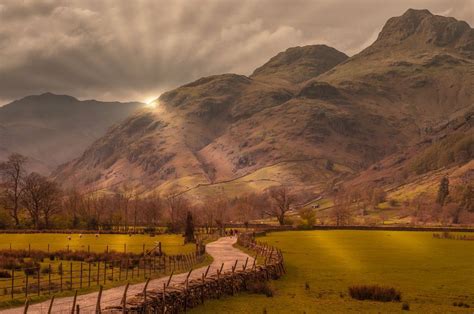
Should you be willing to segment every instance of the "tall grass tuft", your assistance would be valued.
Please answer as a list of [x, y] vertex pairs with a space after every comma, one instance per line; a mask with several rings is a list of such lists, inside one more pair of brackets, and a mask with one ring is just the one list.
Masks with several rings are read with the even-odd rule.
[[401, 302], [401, 292], [391, 287], [385, 287], [377, 285], [355, 285], [350, 287], [349, 288], [349, 294], [353, 299], [362, 300], [371, 300], [385, 302]]

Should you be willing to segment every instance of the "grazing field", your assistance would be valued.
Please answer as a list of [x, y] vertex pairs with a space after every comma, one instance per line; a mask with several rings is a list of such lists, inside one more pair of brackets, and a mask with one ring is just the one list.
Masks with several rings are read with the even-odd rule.
[[[62, 260], [55, 256], [54, 252], [60, 250], [101, 252], [108, 251], [126, 252], [140, 254], [156, 247], [157, 241], [162, 243], [162, 251], [168, 255], [193, 253], [197, 250], [194, 244], [184, 245], [184, 238], [180, 235], [163, 234], [152, 237], [148, 235], [135, 235], [103, 234], [96, 237], [94, 234], [57, 234], [37, 233], [35, 234], [0, 234], [0, 250], [4, 250], [7, 255], [11, 247], [14, 254], [16, 250], [27, 250], [31, 248], [34, 258], [15, 259], [3, 256], [0, 265], [0, 308], [22, 304], [26, 295], [34, 301], [42, 300], [50, 297], [51, 293], [62, 295], [70, 295], [75, 288], [81, 293], [96, 290], [100, 284], [107, 288], [130, 282], [137, 282], [144, 281], [146, 277], [157, 277], [167, 275], [172, 267], [182, 271], [188, 271], [189, 265], [182, 262], [173, 262], [173, 267], [168, 258], [168, 269], [162, 269], [165, 261], [158, 257], [139, 260], [119, 260], [104, 262], [81, 260]], [[39, 250], [45, 252], [50, 251], [46, 258], [34, 254]], [[201, 264], [205, 264], [209, 262], [208, 258], [204, 258]], [[41, 286], [41, 296], [38, 290], [37, 286]], [[116, 259], [121, 258], [118, 254]]]
[[[194, 309], [191, 313], [352, 313], [361, 312], [368, 313], [402, 313], [402, 303], [408, 303], [411, 312], [420, 313], [472, 313], [474, 309], [474, 241], [468, 241], [433, 238], [432, 233], [428, 232], [374, 231], [293, 231], [289, 232], [276, 232], [258, 239], [283, 249], [287, 274], [279, 280], [272, 282], [274, 297], [252, 294], [242, 294], [208, 302], [203, 306]], [[371, 284], [393, 287], [401, 291], [401, 302], [356, 301], [349, 296], [348, 286]], [[470, 308], [454, 306], [454, 303], [469, 304]]]
[[69, 249], [72, 250], [88, 250], [96, 252], [103, 252], [107, 250], [121, 252], [125, 250], [130, 253], [142, 253], [144, 246], [146, 250], [154, 248], [157, 242], [161, 242], [163, 251], [167, 254], [181, 254], [193, 252], [196, 247], [192, 244], [184, 245], [184, 239], [181, 235], [171, 234], [163, 234], [152, 237], [148, 235], [139, 234], [130, 236], [126, 234], [102, 234], [97, 237], [93, 234], [67, 234], [45, 233], [25, 234], [0, 234], [0, 250], [12, 248], [13, 249], [28, 249], [30, 245], [32, 250], [40, 250], [47, 251], [49, 246], [50, 251]]

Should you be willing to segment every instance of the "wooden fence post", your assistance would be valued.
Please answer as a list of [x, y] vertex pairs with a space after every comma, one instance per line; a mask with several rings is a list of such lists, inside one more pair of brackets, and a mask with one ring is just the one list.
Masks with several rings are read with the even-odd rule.
[[48, 294], [51, 294], [51, 278], [52, 268], [50, 263], [48, 267], [49, 268], [48, 275]]
[[126, 280], [128, 280], [128, 276], [129, 266], [129, 260], [127, 257], [126, 270]]
[[72, 290], [73, 286], [73, 269], [72, 271], [73, 265], [71, 261], [70, 266], [70, 290]]
[[40, 293], [40, 278], [41, 266], [38, 266], [37, 275], [37, 294], [39, 297]]
[[166, 284], [166, 287], [168, 287], [171, 281], [172, 277], [174, 273], [174, 271], [172, 271], [168, 280]]
[[53, 295], [50, 302], [48, 310], [48, 314], [51, 314], [52, 312], [53, 305], [55, 297], [54, 295]]
[[73, 299], [73, 303], [71, 309], [71, 314], [74, 314], [75, 309], [76, 305], [77, 297], [77, 293], [78, 293], [76, 289], [75, 294]]
[[232, 267], [232, 273], [234, 273], [238, 263], [238, 260], [236, 260], [234, 265]]
[[107, 276], [106, 278], [107, 270], [107, 263], [108, 262], [104, 261], [104, 275], [103, 275], [104, 277], [103, 282], [105, 286], [106, 282]]
[[98, 286], [99, 285], [100, 275], [100, 261], [98, 261], [97, 264], [97, 276], [96, 280]]
[[25, 289], [25, 296], [27, 299], [28, 295], [28, 281], [29, 277], [27, 272], [26, 274], [26, 278]]
[[22, 313], [27, 314], [29, 306], [29, 299], [27, 298], [25, 302], [24, 311], [24, 312]]
[[80, 314], [80, 306], [78, 303], [76, 306], [76, 314]]
[[62, 290], [63, 282], [63, 272], [62, 261], [59, 266], [60, 268], [60, 290], [62, 293], [63, 288]]
[[15, 273], [14, 268], [12, 268], [12, 272], [11, 285], [11, 297], [13, 300], [14, 296], [14, 281]]
[[101, 300], [103, 287], [104, 286], [100, 285], [97, 301], [96, 306], [96, 314], [101, 314]]
[[80, 265], [80, 289], [82, 289], [83, 285], [83, 264], [81, 260]]
[[129, 287], [129, 283], [127, 283], [124, 290], [123, 296], [121, 301], [122, 309], [122, 313], [126, 313], [126, 304], [127, 300], [126, 302], [127, 292]]
[[150, 281], [150, 278], [148, 278], [146, 282], [143, 290], [144, 300], [144, 310], [146, 314], [146, 310], [147, 304], [146, 305], [147, 299], [147, 288]]

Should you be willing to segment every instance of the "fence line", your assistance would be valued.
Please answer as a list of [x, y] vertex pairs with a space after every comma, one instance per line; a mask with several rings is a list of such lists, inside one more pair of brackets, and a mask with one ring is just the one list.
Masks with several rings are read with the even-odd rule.
[[[189, 280], [191, 270], [188, 274], [185, 281], [179, 284], [170, 285], [172, 274], [168, 280], [168, 283], [164, 283], [162, 288], [150, 290], [146, 291], [146, 286], [142, 293], [137, 294], [129, 298], [125, 289], [121, 304], [116, 306], [111, 306], [100, 311], [103, 313], [179, 313], [203, 303], [207, 299], [219, 298], [224, 295], [233, 295], [239, 291], [248, 290], [250, 285], [278, 278], [285, 273], [283, 257], [281, 251], [276, 248], [260, 242], [256, 242], [254, 237], [249, 234], [241, 234], [238, 238], [238, 244], [254, 251], [256, 254], [264, 259], [264, 263], [258, 266], [255, 258], [253, 264], [249, 265], [247, 260], [241, 269], [237, 269], [238, 259], [235, 263], [230, 271], [223, 273], [222, 270], [224, 265], [214, 274], [208, 274], [209, 266], [206, 272], [202, 274], [202, 278], [198, 279]], [[100, 297], [97, 302], [100, 304]]]
[[61, 262], [57, 265], [57, 270], [53, 271], [52, 263], [45, 268], [40, 266], [24, 268], [19, 271], [13, 267], [10, 273], [4, 272], [3, 277], [8, 274], [10, 278], [0, 279], [0, 296], [9, 296], [13, 299], [23, 297], [27, 300], [32, 296], [48, 294], [70, 290], [80, 289], [93, 286], [100, 286], [119, 281], [127, 281], [141, 278], [145, 279], [160, 274], [186, 270], [195, 265], [203, 262], [205, 257], [205, 245], [200, 241], [196, 246], [196, 251], [188, 254], [167, 255], [161, 251], [161, 245], [156, 246], [156, 251], [143, 252], [141, 256], [123, 258], [112, 260]]

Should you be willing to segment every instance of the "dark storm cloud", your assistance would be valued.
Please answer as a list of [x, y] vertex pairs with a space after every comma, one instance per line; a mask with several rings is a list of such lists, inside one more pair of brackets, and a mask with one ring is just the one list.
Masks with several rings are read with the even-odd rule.
[[407, 0], [391, 1], [369, 0], [350, 1], [344, 0], [224, 0], [165, 0], [161, 1], [95, 0], [43, 1], [0, 0], [0, 102], [46, 91], [68, 94], [83, 98], [94, 98], [112, 100], [140, 100], [157, 95], [166, 90], [205, 75], [227, 72], [247, 74], [278, 52], [292, 46], [320, 43], [325, 43], [351, 55], [372, 43], [388, 17], [400, 15], [409, 8], [426, 8], [437, 14], [450, 15], [474, 25], [474, 2], [470, 0]]

